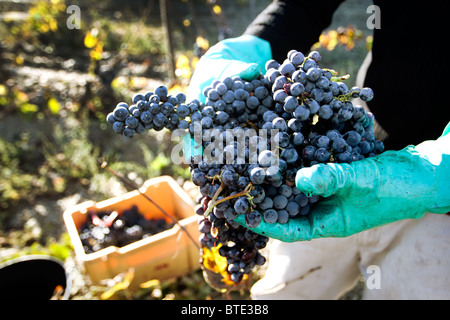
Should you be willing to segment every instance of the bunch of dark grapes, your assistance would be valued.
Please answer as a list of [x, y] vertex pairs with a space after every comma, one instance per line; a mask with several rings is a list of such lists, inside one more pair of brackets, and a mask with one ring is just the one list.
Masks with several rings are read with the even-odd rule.
[[120, 214], [116, 211], [109, 210], [96, 212], [92, 210], [88, 211], [88, 219], [80, 228], [80, 238], [86, 253], [92, 253], [110, 246], [122, 247], [126, 245], [171, 228], [173, 227], [173, 223], [169, 223], [164, 219], [160, 218], [150, 219], [146, 219], [137, 206], [133, 206], [129, 209], [125, 210]]
[[[373, 129], [374, 116], [362, 107], [351, 103], [354, 97], [369, 102], [373, 97], [373, 91], [369, 88], [348, 87], [343, 81], [346, 77], [337, 77], [336, 71], [318, 66], [322, 56], [315, 50], [307, 56], [296, 50], [291, 50], [283, 63], [272, 60], [266, 62], [266, 73], [251, 81], [244, 80], [237, 76], [214, 80], [203, 91], [205, 103], [194, 100], [184, 105], [183, 94], [177, 103], [171, 103], [171, 113], [163, 114], [168, 119], [164, 126], [170, 130], [183, 129], [203, 150], [203, 154], [192, 156], [189, 161], [193, 183], [199, 187], [200, 195], [195, 212], [203, 217], [199, 220], [200, 241], [203, 248], [219, 248], [218, 253], [227, 260], [227, 277], [237, 284], [257, 265], [264, 265], [265, 259], [258, 251], [265, 247], [269, 239], [251, 231], [262, 222], [286, 224], [291, 219], [307, 215], [320, 198], [316, 196], [307, 196], [295, 187], [295, 178], [297, 170], [320, 163], [348, 163], [377, 155], [384, 150], [383, 142], [375, 140]], [[133, 102], [150, 108], [152, 95], [160, 97], [159, 107], [167, 97], [156, 92], [134, 97]], [[234, 220], [238, 215], [245, 215], [246, 228], [238, 224]], [[152, 129], [165, 127], [154, 121], [147, 127]], [[111, 116], [111, 123], [117, 123], [114, 111]]]
[[113, 111], [108, 114], [106, 119], [112, 126], [115, 132], [122, 135], [127, 138], [131, 138], [137, 134], [141, 134], [149, 130], [159, 131], [165, 128], [172, 131], [178, 128], [183, 129], [188, 128], [189, 123], [184, 119], [192, 112], [185, 103], [186, 97], [184, 93], [179, 93], [175, 96], [168, 94], [168, 89], [163, 85], [158, 87], [153, 91], [146, 92], [145, 94], [137, 94], [133, 96], [131, 105], [124, 102], [120, 102]]

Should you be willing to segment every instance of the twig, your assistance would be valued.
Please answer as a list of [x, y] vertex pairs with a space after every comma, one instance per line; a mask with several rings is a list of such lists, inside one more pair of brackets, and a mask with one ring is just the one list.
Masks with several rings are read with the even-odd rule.
[[222, 183], [217, 190], [213, 197], [208, 204], [208, 208], [207, 209], [204, 213], [204, 216], [206, 217], [210, 216], [209, 215], [216, 203], [216, 200], [221, 192], [223, 191], [224, 187], [224, 186]]
[[209, 215], [213, 208], [215, 206], [218, 204], [231, 199], [246, 195], [249, 196], [248, 194], [252, 187], [252, 183], [250, 182], [243, 191], [223, 198], [218, 200], [217, 199], [220, 193], [223, 189], [223, 185], [221, 184], [219, 188], [214, 195], [210, 202], [208, 203], [208, 207], [204, 214], [207, 217]]
[[252, 187], [252, 183], [250, 182], [243, 191], [240, 192], [233, 195], [228, 196], [216, 201], [213, 205], [216, 205], [222, 202], [235, 198], [242, 196], [246, 196], [245, 195], [249, 196], [249, 194], [248, 194]]
[[178, 225], [187, 235], [190, 239], [196, 246], [199, 250], [201, 248], [197, 242], [187, 230], [181, 225], [177, 219], [168, 213], [147, 195], [141, 191], [139, 187], [133, 182], [119, 173], [112, 169], [107, 166], [107, 162], [103, 161], [100, 166], [102, 168], [106, 170], [118, 178], [130, 187], [135, 189], [146, 199], [154, 205], [166, 216], [174, 223]]

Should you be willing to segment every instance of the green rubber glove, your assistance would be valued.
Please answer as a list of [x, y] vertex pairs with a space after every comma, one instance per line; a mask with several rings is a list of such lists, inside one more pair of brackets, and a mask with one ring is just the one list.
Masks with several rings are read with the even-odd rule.
[[[270, 43], [253, 35], [243, 35], [239, 37], [223, 40], [212, 47], [202, 56], [191, 79], [187, 92], [187, 102], [196, 99], [201, 102], [205, 102], [206, 98], [202, 93], [204, 88], [210, 84], [215, 79], [223, 79], [229, 76], [239, 76], [245, 80], [250, 81], [258, 77], [260, 73], [265, 73], [265, 63], [272, 58]], [[183, 138], [182, 142], [185, 159], [189, 163], [192, 156], [202, 155], [203, 150], [201, 144], [191, 138], [190, 134], [186, 134]]]
[[[404, 219], [419, 219], [428, 212], [442, 214], [450, 212], [450, 122], [438, 140], [424, 142], [415, 147], [410, 146], [398, 151], [388, 151], [378, 156], [347, 164], [321, 164], [299, 170], [296, 176], [296, 187], [306, 194], [313, 194], [325, 197], [319, 201], [307, 216], [293, 219], [286, 224], [270, 224], [263, 222], [257, 227], [250, 230], [286, 242], [292, 242], [324, 237], [345, 237], [368, 229]], [[240, 215], [235, 221], [245, 227], [244, 216]]]
[[182, 136], [182, 147], [186, 163], [191, 163], [191, 157], [199, 156], [203, 156], [203, 151], [202, 144], [197, 142], [191, 135], [188, 131], [187, 133]]
[[227, 39], [220, 42], [213, 46], [202, 56], [197, 65], [187, 90], [187, 102], [197, 98], [200, 102], [205, 102], [205, 98], [202, 93], [203, 89], [211, 83], [215, 79], [223, 79], [228, 76], [239, 76], [243, 79], [249, 81], [253, 80], [261, 73], [265, 73], [265, 63], [272, 58], [270, 43], [253, 35], [243, 35], [239, 37]]

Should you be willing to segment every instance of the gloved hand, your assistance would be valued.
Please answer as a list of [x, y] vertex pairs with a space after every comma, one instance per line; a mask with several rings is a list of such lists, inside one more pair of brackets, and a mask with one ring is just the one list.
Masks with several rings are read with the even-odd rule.
[[[251, 229], [257, 233], [287, 242], [301, 241], [324, 237], [345, 237], [368, 229], [404, 219], [412, 218], [417, 219], [423, 217], [427, 212], [444, 214], [450, 211], [450, 122], [441, 137], [433, 141], [427, 141], [415, 146], [410, 146], [398, 151], [388, 151], [378, 156], [347, 164], [320, 164], [298, 170], [296, 177], [296, 187], [306, 194], [320, 195], [326, 198], [320, 200], [310, 212], [308, 216], [292, 219], [286, 224], [269, 224], [262, 221], [258, 227]], [[240, 215], [235, 221], [245, 227], [244, 216]]]
[[265, 73], [265, 63], [272, 58], [270, 44], [266, 41], [255, 36], [249, 35], [243, 35], [239, 37], [227, 39], [220, 42], [210, 48], [201, 58], [198, 63], [187, 90], [187, 102], [197, 98], [200, 102], [205, 102], [205, 98], [202, 94], [203, 89], [215, 79], [222, 79], [228, 76], [239, 76], [243, 79], [249, 81], [253, 80], [261, 73]]
[[[196, 99], [201, 102], [205, 102], [206, 98], [202, 93], [203, 89], [216, 79], [223, 79], [229, 76], [239, 76], [245, 80], [250, 81], [258, 77], [260, 73], [265, 73], [265, 63], [272, 58], [270, 44], [266, 41], [255, 36], [249, 35], [245, 35], [238, 37], [224, 40], [211, 47], [201, 58], [191, 79], [187, 92], [187, 102]], [[202, 147], [198, 142], [191, 138], [190, 134], [186, 134], [183, 138], [182, 142], [185, 159], [189, 163], [192, 156], [202, 155]]]

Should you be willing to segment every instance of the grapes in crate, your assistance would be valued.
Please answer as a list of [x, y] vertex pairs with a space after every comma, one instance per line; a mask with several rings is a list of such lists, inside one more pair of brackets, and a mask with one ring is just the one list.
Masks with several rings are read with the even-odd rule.
[[117, 211], [111, 210], [101, 211], [97, 212], [93, 210], [88, 210], [88, 219], [80, 228], [80, 238], [86, 253], [92, 253], [110, 246], [122, 247], [129, 244], [158, 233], [164, 231], [173, 227], [173, 223], [169, 223], [164, 219], [146, 219], [139, 210], [137, 206], [132, 207], [123, 211], [120, 215]]
[[[291, 219], [307, 215], [320, 198], [316, 196], [307, 196], [295, 187], [295, 175], [299, 169], [321, 163], [349, 163], [380, 154], [384, 148], [383, 143], [375, 139], [373, 128], [374, 115], [351, 101], [354, 97], [368, 102], [375, 96], [371, 88], [348, 87], [343, 81], [346, 77], [339, 77], [333, 69], [320, 68], [321, 53], [312, 50], [307, 56], [296, 50], [291, 50], [284, 61], [269, 60], [266, 64], [266, 73], [249, 82], [237, 76], [214, 80], [203, 89], [205, 104], [195, 100], [187, 102], [184, 94], [170, 95], [164, 86], [158, 87], [154, 91], [135, 95], [130, 106], [120, 102], [107, 118], [116, 132], [127, 137], [153, 129], [181, 130], [190, 135], [193, 141], [202, 147], [203, 154], [190, 157], [188, 162], [193, 183], [199, 188], [200, 194], [195, 212], [201, 216], [199, 222], [200, 238], [203, 254], [203, 266], [222, 275], [226, 284], [239, 283], [249, 275], [254, 267], [266, 263], [260, 252], [266, 245], [269, 239], [250, 230], [263, 222], [270, 224], [286, 224]], [[240, 215], [245, 215], [245, 227], [233, 221]]]

